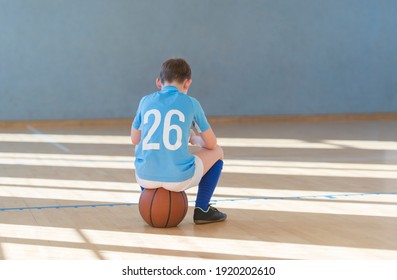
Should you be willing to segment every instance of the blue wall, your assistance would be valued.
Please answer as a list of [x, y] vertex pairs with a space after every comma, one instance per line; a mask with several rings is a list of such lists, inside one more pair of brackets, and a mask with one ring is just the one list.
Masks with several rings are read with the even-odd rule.
[[132, 118], [141, 96], [155, 90], [154, 82], [161, 63], [169, 57], [182, 56], [190, 62], [193, 72], [193, 82], [190, 94], [198, 97], [208, 115], [216, 116], [235, 115], [296, 115], [397, 112], [397, 0], [388, 0], [167, 0], [0, 0], [0, 120], [92, 119], [99, 118]]

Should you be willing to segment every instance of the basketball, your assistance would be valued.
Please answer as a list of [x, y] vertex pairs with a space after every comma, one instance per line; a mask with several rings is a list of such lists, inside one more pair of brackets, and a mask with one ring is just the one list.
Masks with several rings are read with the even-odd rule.
[[158, 188], [156, 189], [145, 189], [141, 194], [139, 202], [139, 210], [141, 215], [145, 222], [154, 227], [163, 228], [176, 227], [184, 218], [188, 209], [188, 202], [186, 194], [184, 191], [180, 192], [175, 192], [167, 190], [163, 188]]

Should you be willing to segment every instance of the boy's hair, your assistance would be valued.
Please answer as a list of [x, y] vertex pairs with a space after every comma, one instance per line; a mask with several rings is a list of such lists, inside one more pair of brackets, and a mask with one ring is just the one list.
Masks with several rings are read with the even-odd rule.
[[180, 58], [175, 58], [173, 59], [169, 59], [167, 60], [162, 64], [160, 73], [159, 77], [162, 84], [166, 82], [172, 83], [174, 81], [181, 83], [185, 81], [186, 79], [190, 80], [191, 78], [191, 69], [189, 65], [184, 59]]

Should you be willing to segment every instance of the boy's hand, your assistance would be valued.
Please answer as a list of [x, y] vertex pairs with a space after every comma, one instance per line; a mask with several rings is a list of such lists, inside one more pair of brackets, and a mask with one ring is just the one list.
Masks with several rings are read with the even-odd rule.
[[190, 144], [199, 146], [203, 148], [205, 147], [205, 143], [201, 136], [195, 134], [194, 130], [191, 129], [190, 133], [190, 137], [189, 142]]
[[195, 136], [191, 137], [190, 142], [192, 145], [196, 145], [201, 147], [203, 148], [205, 147], [205, 143], [201, 136], [193, 135]]

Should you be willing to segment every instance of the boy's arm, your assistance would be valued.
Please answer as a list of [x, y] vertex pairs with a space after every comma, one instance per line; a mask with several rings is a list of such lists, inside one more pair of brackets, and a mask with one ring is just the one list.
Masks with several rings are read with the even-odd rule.
[[[215, 135], [212, 129], [209, 124], [204, 112], [200, 104], [195, 98], [191, 98], [194, 108], [195, 113], [194, 118], [194, 123], [193, 123], [196, 128], [196, 129], [200, 134], [202, 141], [198, 142], [205, 142], [199, 145], [204, 148], [211, 150], [213, 150], [217, 148], [217, 140]], [[192, 140], [197, 143], [198, 141]]]
[[139, 130], [135, 129], [132, 125], [131, 132], [131, 138], [132, 142], [134, 145], [138, 145], [141, 139], [141, 130]]
[[134, 145], [138, 145], [141, 139], [141, 120], [142, 122], [141, 115], [141, 110], [142, 104], [144, 101], [146, 97], [146, 96], [142, 98], [138, 106], [138, 107], [135, 118], [134, 119], [132, 123], [131, 132], [131, 140]]
[[211, 127], [205, 131], [200, 133], [200, 135], [205, 143], [205, 148], [211, 150], [216, 149], [217, 145], [217, 139]]

